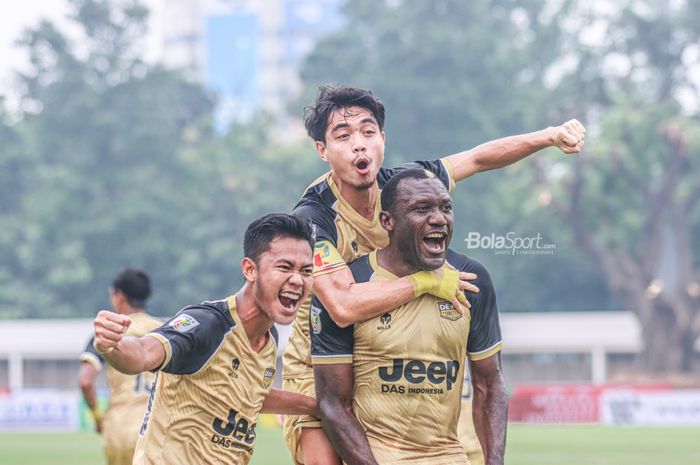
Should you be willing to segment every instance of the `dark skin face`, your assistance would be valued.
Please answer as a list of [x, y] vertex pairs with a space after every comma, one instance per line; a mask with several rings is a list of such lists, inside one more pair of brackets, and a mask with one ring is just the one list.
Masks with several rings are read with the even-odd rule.
[[404, 178], [397, 187], [396, 201], [392, 212], [381, 212], [380, 219], [382, 225], [388, 232], [390, 239], [390, 245], [384, 249], [383, 260], [390, 270], [400, 277], [421, 270], [436, 270], [444, 264], [447, 248], [451, 238], [453, 225], [452, 200], [445, 186], [435, 176], [427, 179]]

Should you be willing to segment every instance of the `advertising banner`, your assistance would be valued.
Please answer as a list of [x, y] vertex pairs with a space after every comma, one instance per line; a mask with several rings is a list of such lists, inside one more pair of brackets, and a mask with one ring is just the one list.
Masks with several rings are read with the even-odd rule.
[[612, 425], [677, 426], [700, 426], [700, 390], [676, 390], [664, 392], [647, 392], [631, 390], [609, 390], [601, 394], [601, 423]]
[[78, 404], [78, 392], [63, 392], [51, 390], [23, 390], [15, 392], [0, 394], [0, 432], [21, 431], [76, 431], [79, 427]]

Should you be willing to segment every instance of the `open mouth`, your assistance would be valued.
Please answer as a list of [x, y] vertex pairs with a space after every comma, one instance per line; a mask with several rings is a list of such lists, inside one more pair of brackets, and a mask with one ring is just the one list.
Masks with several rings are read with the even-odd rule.
[[302, 295], [301, 293], [297, 293], [289, 291], [283, 291], [279, 293], [279, 298], [281, 305], [287, 309], [294, 309], [299, 301]]
[[370, 162], [368, 159], [364, 158], [359, 158], [355, 163], [355, 167], [357, 171], [361, 174], [365, 174], [369, 173], [370, 166]]
[[446, 248], [447, 233], [443, 232], [431, 232], [423, 237], [422, 241], [428, 251], [433, 254], [440, 254], [444, 252]]

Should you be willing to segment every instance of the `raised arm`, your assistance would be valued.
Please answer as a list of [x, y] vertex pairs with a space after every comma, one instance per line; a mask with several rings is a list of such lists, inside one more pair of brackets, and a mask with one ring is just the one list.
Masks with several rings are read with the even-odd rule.
[[309, 415], [319, 417], [319, 412], [317, 406], [316, 399], [309, 396], [275, 388], [272, 388], [266, 397], [263, 403], [261, 412], [285, 415]]
[[123, 336], [132, 322], [128, 316], [104, 310], [99, 312], [94, 322], [95, 334], [94, 346], [107, 362], [120, 372], [127, 374], [136, 374], [157, 369], [162, 365], [165, 360], [166, 354], [165, 349], [160, 341], [150, 336], [139, 337]]
[[572, 119], [558, 127], [551, 127], [530, 133], [506, 137], [484, 143], [470, 150], [447, 156], [443, 158], [453, 168], [453, 180], [459, 181], [479, 172], [489, 170], [501, 168], [516, 162], [545, 148], [556, 147], [566, 154], [578, 153], [583, 148], [586, 129], [578, 120]]
[[314, 373], [317, 399], [322, 421], [323, 428], [331, 442], [345, 463], [349, 465], [378, 465], [371, 451], [365, 432], [352, 411], [352, 398], [354, 383], [352, 364], [347, 362], [341, 364], [332, 364], [314, 365]]
[[483, 450], [485, 459], [485, 465], [502, 465], [504, 461], [507, 423], [507, 407], [508, 401], [501, 369], [500, 352], [481, 360], [471, 362], [471, 374], [474, 391], [473, 400], [473, 417], [475, 429]]
[[[463, 314], [465, 306], [469, 306], [462, 291], [478, 292], [478, 288], [469, 282], [477, 277], [472, 273], [460, 273], [450, 270], [444, 275], [439, 275], [435, 272], [422, 271], [415, 274], [390, 281], [376, 282], [356, 283], [349, 268], [345, 266], [332, 272], [314, 278], [313, 291], [323, 304], [332, 318], [341, 328], [373, 318], [390, 311], [426, 293], [432, 294], [450, 302]], [[457, 289], [463, 290], [457, 293]]]

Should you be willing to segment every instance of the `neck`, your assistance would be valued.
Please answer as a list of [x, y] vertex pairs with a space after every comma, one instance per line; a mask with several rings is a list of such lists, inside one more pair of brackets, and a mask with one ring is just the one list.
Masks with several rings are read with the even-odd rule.
[[377, 263], [383, 268], [400, 278], [414, 273], [420, 270], [402, 258], [401, 251], [396, 247], [392, 246], [391, 241], [388, 247], [386, 247], [377, 251]]
[[343, 199], [359, 214], [370, 221], [374, 218], [376, 201], [378, 194], [378, 189], [376, 181], [371, 187], [364, 189], [359, 189], [343, 181], [333, 173], [331, 175]]
[[257, 303], [252, 286], [247, 282], [235, 296], [236, 302], [236, 311], [253, 350], [259, 352], [268, 343], [269, 332], [274, 322], [264, 313]]
[[142, 312], [145, 310], [142, 308], [137, 308], [129, 306], [124, 306], [123, 308], [119, 309], [118, 313], [125, 315], [130, 315], [136, 313]]

